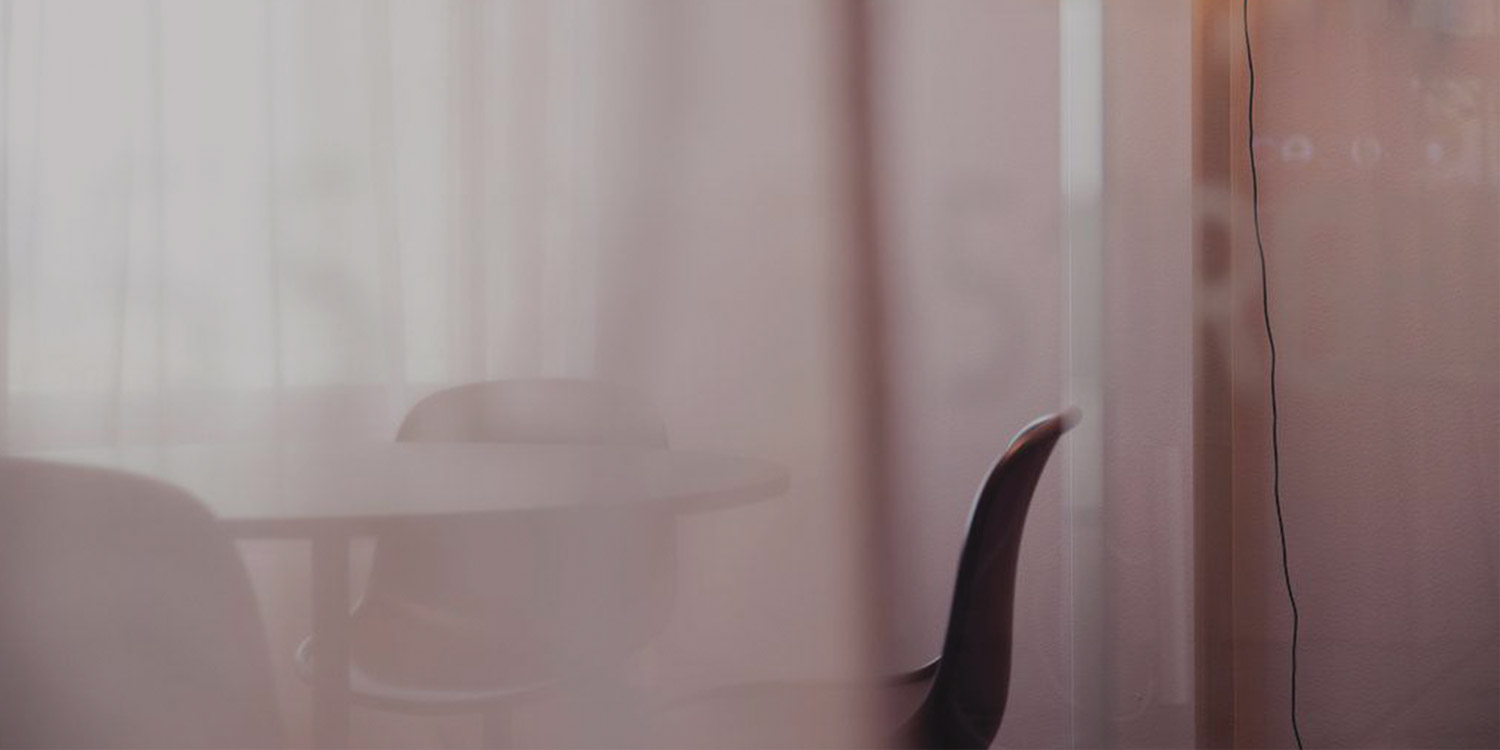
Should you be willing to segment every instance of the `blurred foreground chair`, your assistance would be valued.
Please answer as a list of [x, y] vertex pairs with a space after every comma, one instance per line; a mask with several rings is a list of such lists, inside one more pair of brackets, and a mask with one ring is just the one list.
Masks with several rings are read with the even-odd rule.
[[268, 649], [252, 588], [241, 559], [210, 513], [194, 498], [171, 486], [129, 474], [20, 459], [0, 458], [0, 747], [267, 748], [283, 743], [281, 720], [275, 700]]
[[885, 738], [890, 746], [925, 748], [988, 748], [999, 730], [1008, 695], [1015, 585], [1023, 527], [1034, 490], [1057, 441], [1080, 419], [1076, 409], [1041, 418], [1022, 429], [993, 467], [973, 503], [959, 565], [946, 634], [940, 657], [920, 668], [877, 685], [767, 683], [720, 688], [676, 707], [663, 717], [657, 742], [674, 747], [827, 747], [846, 743], [849, 737], [835, 717], [862, 707], [872, 710], [876, 721], [890, 716], [907, 717], [904, 722], [892, 721], [868, 736]]
[[[354, 702], [379, 710], [428, 715], [482, 713], [485, 746], [496, 747], [507, 742], [507, 709], [513, 701], [543, 692], [560, 678], [572, 643], [567, 630], [580, 615], [571, 602], [559, 602], [558, 579], [567, 561], [558, 559], [577, 522], [541, 515], [533, 517], [414, 523], [378, 536], [368, 585], [352, 615], [350, 688]], [[666, 428], [652, 408], [609, 386], [589, 381], [554, 379], [476, 383], [440, 391], [415, 404], [398, 430], [397, 441], [575, 444], [649, 448], [666, 447]], [[618, 515], [600, 513], [596, 520], [593, 553], [613, 563], [597, 574], [606, 580], [607, 600], [588, 603], [604, 617], [622, 616], [617, 643], [589, 645], [624, 653], [645, 641], [668, 612], [675, 539], [671, 519], [639, 514]], [[316, 644], [309, 637], [297, 652], [298, 673], [310, 680]]]

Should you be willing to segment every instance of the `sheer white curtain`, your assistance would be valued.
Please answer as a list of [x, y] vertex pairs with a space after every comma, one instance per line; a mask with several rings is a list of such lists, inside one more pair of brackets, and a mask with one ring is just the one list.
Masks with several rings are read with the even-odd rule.
[[[1162, 0], [890, 3], [881, 28], [888, 236], [891, 247], [895, 465], [893, 589], [904, 606], [895, 617], [890, 652], [915, 661], [941, 637], [965, 512], [979, 478], [1018, 427], [1069, 398], [1096, 398], [1077, 430], [1064, 438], [1032, 505], [1021, 554], [1011, 692], [997, 744], [1009, 747], [1194, 746], [1192, 467], [1192, 216], [1191, 3]], [[1102, 451], [1077, 451], [1088, 430]], [[1094, 394], [1077, 392], [1083, 379], [1094, 379]], [[1077, 239], [1092, 228], [1094, 243]]]
[[504, 375], [583, 373], [592, 369], [597, 316], [593, 269], [602, 217], [598, 197], [610, 171], [597, 165], [606, 127], [595, 92], [631, 83], [610, 56], [610, 11], [591, 3], [353, 2], [18, 2], [7, 4], [6, 135], [10, 290], [7, 306], [11, 443], [25, 446], [191, 438], [212, 439], [319, 431], [383, 433], [408, 399], [407, 387]]

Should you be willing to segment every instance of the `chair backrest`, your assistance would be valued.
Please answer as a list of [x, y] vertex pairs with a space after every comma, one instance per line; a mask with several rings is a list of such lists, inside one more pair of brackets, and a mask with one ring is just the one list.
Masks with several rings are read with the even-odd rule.
[[902, 732], [903, 741], [934, 748], [988, 748], [999, 729], [1008, 694], [1012, 641], [1013, 608], [1019, 552], [1025, 519], [1036, 486], [1057, 441], [1080, 417], [1075, 409], [1037, 419], [1018, 434], [990, 472], [974, 501], [960, 559], [947, 630], [937, 671], [924, 703]]
[[665, 447], [667, 430], [651, 406], [610, 385], [582, 380], [540, 379], [476, 383], [438, 391], [414, 405], [398, 431], [398, 441], [569, 443], [593, 443]]
[[282, 727], [273, 689], [268, 648], [250, 582], [237, 551], [201, 503], [174, 487], [129, 474], [20, 459], [0, 458], [0, 747], [270, 747], [282, 744]]
[[[556, 541], [565, 530], [546, 516], [413, 523], [378, 536], [369, 584], [357, 613], [356, 641], [415, 611], [441, 613], [453, 623], [464, 622], [436, 639], [392, 635], [390, 645], [371, 644], [364, 650], [372, 661], [405, 664], [386, 668], [393, 672], [422, 669], [408, 678], [450, 682], [481, 682], [496, 669], [485, 661], [497, 641], [532, 652], [557, 636], [558, 616], [555, 609]], [[552, 379], [476, 383], [439, 391], [414, 405], [398, 431], [399, 441], [590, 444], [665, 448], [667, 431], [652, 407], [619, 388], [591, 381]], [[640, 610], [639, 625], [621, 629], [621, 637], [637, 638], [655, 628], [653, 598], [642, 593], [642, 585], [657, 585], [675, 550], [670, 524], [654, 517], [612, 517], [613, 536], [631, 543], [607, 573], [621, 578], [619, 585], [608, 587], [621, 601], [597, 603], [605, 610]], [[399, 660], [379, 654], [400, 651]]]

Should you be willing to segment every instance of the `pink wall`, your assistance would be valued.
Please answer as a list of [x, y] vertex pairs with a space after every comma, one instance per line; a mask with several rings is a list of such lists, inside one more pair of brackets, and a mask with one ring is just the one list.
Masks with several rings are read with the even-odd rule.
[[[1309, 746], [1496, 746], [1500, 741], [1500, 600], [1497, 596], [1500, 420], [1500, 266], [1497, 262], [1500, 138], [1496, 2], [1263, 1], [1254, 4], [1258, 72], [1257, 149], [1262, 175], [1263, 214], [1281, 365], [1283, 487], [1294, 581], [1303, 619], [1299, 693], [1303, 734]], [[1250, 217], [1241, 199], [1235, 218], [1234, 467], [1237, 742], [1248, 747], [1287, 745], [1287, 650], [1290, 619], [1282, 588], [1269, 482], [1266, 363]], [[1242, 159], [1239, 188], [1248, 185]]]
[[[1499, 2], [1263, 1], [1255, 4], [1264, 212], [1282, 362], [1283, 475], [1292, 561], [1304, 618], [1300, 690], [1303, 732], [1310, 746], [1493, 746], [1500, 742], [1500, 586], [1497, 578], [1500, 430], [1500, 265], [1497, 260], [1500, 165]], [[1057, 128], [1057, 6], [1049, 2], [893, 5], [885, 35], [891, 235], [894, 241], [900, 492], [896, 500], [896, 661], [913, 661], [937, 648], [964, 514], [977, 477], [1018, 424], [1061, 400], [1066, 330]], [[1190, 2], [1106, 3], [1106, 411], [1105, 569], [1092, 590], [1077, 590], [1061, 508], [1066, 449], [1041, 489], [1023, 548], [1013, 697], [1000, 744], [1066, 745], [1084, 721], [1099, 721], [1109, 743], [1191, 745], [1191, 698], [1180, 693], [1192, 593], [1179, 589], [1190, 567], [1191, 464], [1192, 341]], [[1269, 484], [1266, 360], [1245, 190], [1243, 109], [1236, 112], [1232, 346], [1222, 356], [1233, 387], [1234, 577], [1219, 584], [1235, 608], [1235, 739], [1244, 747], [1287, 745], [1287, 629]], [[1079, 670], [1070, 658], [1067, 630], [1072, 607], [1092, 596], [1103, 600], [1106, 662]], [[1078, 717], [1075, 675], [1091, 671], [1104, 686], [1104, 717]], [[1236, 57], [1234, 101], [1243, 108], [1243, 61]]]

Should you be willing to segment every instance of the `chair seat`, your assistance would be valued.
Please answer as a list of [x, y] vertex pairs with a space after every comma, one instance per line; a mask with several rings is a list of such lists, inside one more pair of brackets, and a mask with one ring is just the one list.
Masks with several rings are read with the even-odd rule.
[[[811, 748], [856, 746], [882, 742], [900, 744], [893, 735], [915, 712], [926, 692], [927, 683], [896, 685], [870, 685], [824, 682], [766, 682], [719, 688], [684, 701], [659, 714], [656, 718], [654, 744], [675, 748]], [[855, 725], [873, 729], [872, 734], [852, 735]], [[868, 710], [874, 713], [868, 722], [850, 720]]]
[[[438, 714], [480, 712], [511, 700], [538, 693], [556, 684], [556, 678], [529, 678], [521, 675], [513, 682], [489, 685], [455, 685], [409, 684], [397, 677], [386, 675], [360, 662], [357, 656], [351, 655], [349, 682], [351, 698], [355, 703], [378, 709], [411, 713]], [[303, 680], [312, 682], [315, 660], [315, 639], [309, 636], [298, 647], [295, 658], [296, 671]]]

